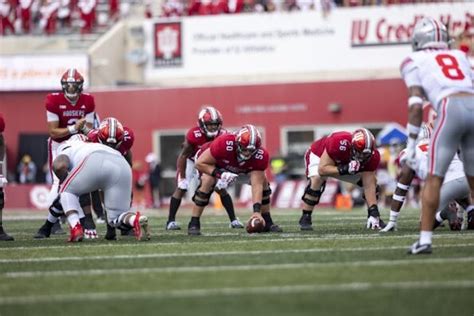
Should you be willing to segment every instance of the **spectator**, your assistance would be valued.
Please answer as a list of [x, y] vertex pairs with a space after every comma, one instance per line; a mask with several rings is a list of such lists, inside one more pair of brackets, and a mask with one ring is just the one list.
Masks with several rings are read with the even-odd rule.
[[120, 5], [120, 1], [118, 0], [109, 0], [109, 19], [113, 21], [115, 21], [119, 18], [120, 14], [120, 10], [119, 9]]
[[33, 2], [33, 0], [20, 0], [19, 3], [18, 10], [20, 19], [21, 27], [23, 34], [29, 34], [31, 31], [32, 14], [31, 14]]
[[150, 187], [152, 202], [152, 207], [157, 208], [161, 207], [161, 194], [160, 190], [161, 176], [161, 168], [160, 163], [157, 156], [153, 153], [149, 153], [144, 160], [148, 163], [148, 167], [149, 176], [148, 176]]
[[14, 27], [10, 19], [13, 11], [12, 8], [12, 4], [11, 6], [10, 0], [0, 0], [0, 31], [2, 35], [8, 35], [8, 29], [11, 34], [15, 33]]
[[88, 34], [92, 33], [93, 29], [96, 19], [96, 9], [97, 1], [95, 0], [79, 0], [78, 5], [79, 10], [82, 24], [80, 32], [82, 34]]
[[26, 154], [25, 154], [22, 158], [17, 168], [19, 183], [23, 184], [28, 183], [35, 183], [36, 181], [36, 177], [37, 169], [36, 165], [32, 160], [30, 155]]
[[70, 28], [71, 26], [71, 1], [69, 0], [60, 0], [60, 5], [58, 9], [58, 13], [57, 15], [60, 22], [61, 28]]
[[46, 0], [42, 5], [40, 9], [41, 17], [39, 24], [41, 29], [48, 35], [55, 34], [57, 29], [56, 25], [57, 21], [57, 15], [59, 7], [59, 2], [56, 0]]
[[286, 170], [287, 172], [287, 166], [285, 158], [284, 158], [280, 156], [275, 156], [277, 157], [273, 157], [270, 163], [271, 170], [278, 187], [281, 183], [282, 183], [287, 179], [287, 175]]
[[162, 10], [162, 15], [166, 17], [179, 16], [185, 15], [184, 14], [184, 6], [181, 0], [167, 0], [167, 1], [163, 3]]

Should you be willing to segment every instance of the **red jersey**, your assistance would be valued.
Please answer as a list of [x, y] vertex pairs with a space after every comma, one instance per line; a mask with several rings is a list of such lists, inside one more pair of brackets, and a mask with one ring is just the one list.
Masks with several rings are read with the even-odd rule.
[[[50, 122], [59, 121], [59, 128], [65, 128], [69, 125], [71, 125], [81, 118], [86, 117], [88, 122], [92, 123], [95, 106], [94, 98], [89, 94], [85, 93], [81, 93], [75, 105], [74, 105], [65, 97], [63, 93], [51, 93], [46, 96], [45, 106], [47, 111], [47, 121]], [[54, 139], [54, 141], [61, 142], [68, 139], [72, 135], [68, 135], [60, 138]]]
[[244, 173], [248, 173], [255, 170], [265, 171], [269, 164], [269, 155], [266, 149], [262, 148], [258, 149], [254, 155], [248, 160], [242, 161], [238, 161], [237, 156], [237, 150], [236, 135], [231, 133], [219, 136], [213, 141], [204, 145], [202, 148], [201, 152], [210, 147], [210, 152], [217, 162], [215, 166], [237, 174]]
[[[134, 141], [134, 135], [133, 131], [129, 128], [128, 127], [124, 127], [124, 137], [122, 142], [117, 150], [124, 156], [126, 155], [133, 145]], [[98, 129], [94, 129], [89, 132], [87, 136], [89, 142], [99, 143], [98, 134]]]
[[[205, 143], [213, 141], [216, 138], [208, 138], [201, 130], [198, 126], [197, 126], [188, 130], [187, 134], [186, 135], [186, 141], [192, 146], [193, 150], [192, 154], [188, 158], [194, 161], [194, 157], [196, 153]], [[226, 130], [221, 128], [218, 135], [216, 137], [227, 133], [227, 131]]]
[[[320, 157], [321, 157], [325, 149], [331, 159], [335, 161], [336, 165], [347, 164], [352, 160], [351, 147], [352, 133], [341, 131], [343, 132], [335, 132], [327, 136], [325, 136], [313, 142], [310, 148], [311, 152]], [[375, 171], [379, 165], [380, 159], [380, 153], [375, 149], [371, 157], [366, 163], [362, 164], [359, 170], [362, 171]]]
[[0, 133], [3, 133], [5, 129], [5, 123], [2, 115], [0, 113]]

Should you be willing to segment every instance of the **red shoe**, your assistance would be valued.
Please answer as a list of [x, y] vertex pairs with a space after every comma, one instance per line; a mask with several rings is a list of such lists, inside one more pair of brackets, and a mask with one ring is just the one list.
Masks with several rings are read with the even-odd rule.
[[80, 242], [83, 240], [84, 236], [84, 232], [82, 227], [80, 223], [79, 222], [72, 228], [70, 228], [70, 237], [68, 241], [69, 242]]
[[146, 240], [150, 240], [150, 234], [148, 226], [148, 220], [146, 216], [142, 216], [141, 217], [140, 212], [136, 212], [136, 217], [133, 224], [134, 233], [137, 240], [141, 240], [143, 236], [143, 232], [144, 234], [145, 232]]

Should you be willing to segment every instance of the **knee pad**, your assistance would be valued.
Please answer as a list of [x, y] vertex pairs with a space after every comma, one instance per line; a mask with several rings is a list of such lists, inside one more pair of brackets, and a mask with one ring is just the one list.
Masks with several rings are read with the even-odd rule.
[[325, 181], [319, 190], [312, 190], [309, 183], [306, 188], [302, 197], [302, 200], [307, 204], [311, 206], [314, 206], [318, 204], [321, 195], [324, 190], [325, 186]]
[[197, 206], [204, 207], [208, 205], [210, 197], [212, 193], [212, 192], [207, 193], [203, 192], [198, 189], [195, 192], [194, 196], [192, 198], [193, 201]]
[[83, 207], [90, 206], [91, 204], [91, 200], [90, 193], [86, 193], [88, 194], [84, 194], [79, 197], [80, 206]]
[[270, 198], [272, 191], [270, 187], [268, 189], [264, 189], [262, 193], [262, 205], [266, 205], [270, 204]]

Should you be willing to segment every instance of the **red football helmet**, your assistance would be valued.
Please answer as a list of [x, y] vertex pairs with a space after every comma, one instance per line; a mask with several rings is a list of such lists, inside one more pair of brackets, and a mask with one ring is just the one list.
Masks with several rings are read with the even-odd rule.
[[218, 135], [222, 125], [223, 120], [221, 115], [218, 110], [211, 106], [206, 106], [199, 112], [198, 119], [198, 123], [201, 130], [208, 138], [214, 138]]
[[237, 155], [239, 160], [247, 160], [251, 158], [256, 152], [260, 147], [262, 142], [260, 134], [257, 128], [253, 125], [247, 124], [240, 129], [237, 134], [236, 140], [237, 146]]
[[367, 161], [371, 157], [373, 152], [375, 148], [375, 139], [372, 133], [368, 129], [364, 128], [360, 128], [352, 133], [352, 158], [362, 163]]
[[61, 83], [62, 89], [65, 95], [69, 100], [73, 101], [77, 100], [83, 89], [84, 79], [80, 73], [74, 68], [70, 68], [62, 75], [61, 79]]
[[123, 141], [124, 135], [124, 129], [121, 123], [116, 119], [111, 117], [109, 118], [105, 118], [100, 124], [98, 131], [98, 138], [99, 142], [110, 147], [117, 149]]

